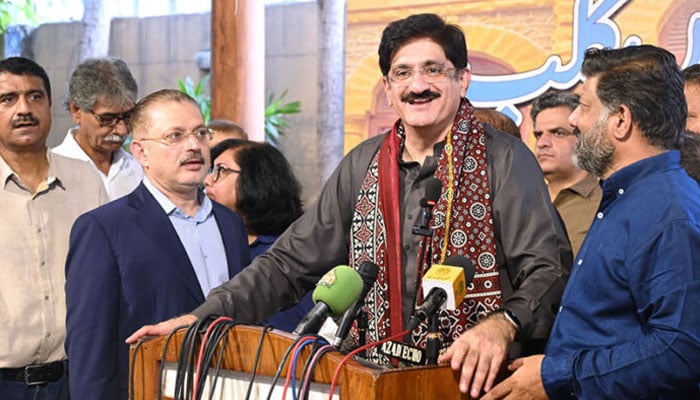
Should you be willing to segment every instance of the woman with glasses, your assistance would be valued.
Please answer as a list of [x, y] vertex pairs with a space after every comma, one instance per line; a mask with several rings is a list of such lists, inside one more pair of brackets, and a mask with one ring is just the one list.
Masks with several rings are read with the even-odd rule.
[[[236, 139], [227, 139], [214, 146], [211, 152], [212, 168], [205, 180], [205, 191], [210, 198], [236, 211], [243, 218], [248, 234], [249, 249], [251, 260], [265, 253], [274, 243], [278, 236], [302, 214], [301, 187], [288, 162], [280, 151], [270, 144]], [[297, 305], [277, 313], [266, 321], [278, 329], [290, 332], [313, 306], [310, 291]]]

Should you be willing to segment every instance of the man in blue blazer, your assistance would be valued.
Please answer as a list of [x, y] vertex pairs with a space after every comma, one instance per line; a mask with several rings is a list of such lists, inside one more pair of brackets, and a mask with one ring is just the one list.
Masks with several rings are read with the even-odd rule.
[[227, 208], [209, 200], [200, 188], [210, 164], [209, 143], [212, 134], [205, 126], [199, 107], [191, 98], [179, 91], [166, 89], [153, 93], [137, 103], [131, 116], [130, 129], [133, 134], [132, 153], [144, 168], [145, 179], [131, 194], [85, 214], [76, 221], [72, 229], [66, 267], [67, 330], [66, 349], [69, 361], [70, 394], [72, 399], [128, 399], [128, 346], [124, 341], [129, 334], [142, 325], [152, 323], [187, 312], [201, 304], [209, 290], [228, 280], [249, 263], [246, 231], [241, 218]]

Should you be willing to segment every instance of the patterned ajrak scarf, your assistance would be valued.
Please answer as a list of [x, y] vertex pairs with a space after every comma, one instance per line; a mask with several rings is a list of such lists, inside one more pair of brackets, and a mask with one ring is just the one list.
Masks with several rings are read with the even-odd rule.
[[[432, 226], [434, 230], [428, 264], [438, 264], [451, 255], [460, 255], [469, 258], [475, 264], [476, 274], [460, 307], [453, 311], [442, 310], [439, 314], [439, 329], [443, 337], [443, 343], [446, 347], [467, 329], [477, 323], [480, 317], [500, 307], [501, 295], [495, 244], [484, 132], [481, 124], [476, 121], [471, 104], [463, 98], [434, 175], [443, 183], [442, 193], [433, 210]], [[385, 138], [370, 164], [356, 203], [351, 230], [350, 263], [356, 268], [365, 260], [371, 261], [379, 265], [379, 276], [376, 283], [365, 299], [365, 311], [368, 317], [367, 344], [402, 331], [403, 324], [401, 311], [402, 297], [401, 226], [398, 160], [405, 141], [404, 127], [399, 119]], [[424, 322], [410, 334], [413, 344], [425, 348], [428, 327]], [[388, 359], [375, 351], [369, 351], [368, 358], [377, 363], [388, 363]], [[430, 265], [423, 265], [420, 277], [426, 272]], [[415, 260], [408, 260], [408, 268], [413, 268]], [[353, 328], [353, 337], [357, 340], [357, 332]]]

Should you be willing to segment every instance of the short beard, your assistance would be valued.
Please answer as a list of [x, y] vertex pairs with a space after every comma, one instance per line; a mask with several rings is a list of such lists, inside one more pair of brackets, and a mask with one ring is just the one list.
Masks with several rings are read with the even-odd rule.
[[573, 153], [573, 164], [580, 169], [584, 170], [597, 177], [602, 177], [611, 167], [614, 148], [612, 144], [605, 135], [608, 112], [602, 117], [585, 133], [579, 131], [578, 138]]

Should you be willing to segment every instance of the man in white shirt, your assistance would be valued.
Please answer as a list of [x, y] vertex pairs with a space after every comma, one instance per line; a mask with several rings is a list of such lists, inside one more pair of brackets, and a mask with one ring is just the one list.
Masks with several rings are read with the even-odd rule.
[[58, 154], [86, 161], [92, 165], [99, 173], [110, 199], [113, 200], [131, 192], [139, 184], [143, 177], [143, 170], [139, 163], [122, 147], [129, 133], [127, 127], [137, 96], [137, 84], [124, 61], [115, 58], [87, 59], [77, 66], [70, 79], [67, 106], [77, 126], [69, 130], [63, 142], [52, 151]]

